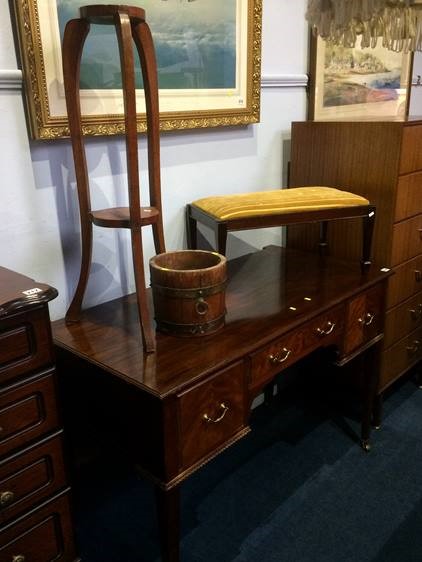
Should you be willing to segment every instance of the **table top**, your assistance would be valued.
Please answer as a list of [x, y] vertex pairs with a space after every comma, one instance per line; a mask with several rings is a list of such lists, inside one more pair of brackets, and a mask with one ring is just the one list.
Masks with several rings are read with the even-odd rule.
[[56, 345], [150, 393], [163, 398], [243, 357], [281, 335], [304, 324], [319, 314], [372, 286], [390, 274], [374, 265], [363, 275], [359, 263], [341, 261], [328, 257], [320, 258], [318, 254], [288, 250], [275, 246], [271, 246], [228, 262], [228, 285], [226, 291], [226, 304], [227, 312], [225, 326], [215, 334], [199, 337], [182, 338], [157, 332], [157, 351], [148, 355], [143, 352], [135, 294], [113, 300], [84, 311], [80, 322], [68, 325], [63, 319], [53, 323], [53, 338]]
[[5, 316], [30, 307], [39, 305], [48, 302], [56, 297], [58, 293], [56, 289], [46, 284], [39, 283], [28, 277], [16, 272], [0, 266], [0, 317]]

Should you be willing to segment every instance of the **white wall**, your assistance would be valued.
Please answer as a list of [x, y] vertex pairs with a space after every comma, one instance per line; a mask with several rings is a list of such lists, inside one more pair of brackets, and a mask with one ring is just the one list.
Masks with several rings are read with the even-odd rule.
[[[290, 133], [291, 121], [304, 119], [306, 115], [305, 75], [307, 66], [307, 26], [304, 18], [305, 0], [264, 0], [263, 26], [261, 123], [253, 126], [166, 133], [162, 135], [161, 149], [164, 220], [166, 243], [169, 250], [185, 247], [184, 218], [184, 204], [201, 197], [216, 194], [277, 188], [284, 184], [285, 159], [283, 155]], [[0, 2], [0, 168], [2, 172], [0, 218], [0, 264], [55, 286], [61, 295], [51, 304], [52, 318], [62, 317], [73, 293], [79, 270], [79, 225], [72, 156], [69, 141], [29, 141], [20, 91], [8, 80], [2, 80], [1, 69], [9, 71], [17, 68], [7, 2]], [[93, 267], [85, 302], [85, 307], [133, 290], [133, 280], [129, 240], [126, 232], [95, 228]], [[125, 152], [122, 137], [90, 138], [87, 143], [88, 162], [92, 186], [93, 209], [126, 202], [125, 175]], [[268, 243], [280, 243], [279, 228], [231, 235], [228, 240], [228, 256], [235, 256]], [[148, 232], [144, 246], [147, 261], [154, 253], [151, 237]], [[141, 137], [140, 161], [145, 163], [145, 140]], [[290, 86], [298, 81], [302, 86]]]
[[422, 116], [422, 85], [415, 85], [417, 80], [418, 75], [422, 78], [422, 52], [418, 52], [414, 54], [412, 77], [413, 86], [411, 90], [410, 103], [409, 111], [410, 115]]

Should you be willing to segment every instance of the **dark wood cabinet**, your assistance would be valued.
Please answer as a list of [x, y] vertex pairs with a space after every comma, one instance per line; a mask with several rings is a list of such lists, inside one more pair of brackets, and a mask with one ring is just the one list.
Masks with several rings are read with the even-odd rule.
[[4, 268], [0, 268], [0, 559], [5, 562], [18, 560], [46, 562], [51, 561], [72, 562], [77, 560], [74, 543], [69, 504], [69, 493], [63, 457], [62, 429], [57, 405], [55, 372], [48, 304], [57, 294], [55, 289]]
[[[422, 119], [411, 119], [403, 121], [378, 121], [298, 122], [292, 124], [292, 136], [290, 178], [290, 187], [324, 185], [350, 191], [368, 198], [376, 207], [376, 217], [373, 250], [373, 259], [377, 264], [395, 270], [389, 281], [386, 304], [385, 340], [383, 346], [379, 389], [380, 393], [422, 359], [422, 347], [420, 343], [420, 330], [422, 326]], [[361, 228], [358, 222], [353, 220], [330, 223], [328, 240], [331, 255], [359, 260], [361, 249]], [[288, 247], [309, 248], [316, 247], [319, 235], [316, 226], [302, 225], [288, 228]]]

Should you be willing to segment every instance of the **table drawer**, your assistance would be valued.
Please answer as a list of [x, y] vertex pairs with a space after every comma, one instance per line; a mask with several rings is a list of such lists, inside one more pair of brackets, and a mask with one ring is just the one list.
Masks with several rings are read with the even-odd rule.
[[66, 482], [63, 459], [61, 431], [54, 435], [3, 460], [0, 464], [0, 525], [17, 516], [28, 509], [65, 487]]
[[72, 562], [77, 559], [73, 544], [73, 536], [71, 524], [69, 501], [67, 491], [45, 503], [37, 509], [32, 511], [12, 524], [5, 527], [0, 531], [0, 560], [6, 562], [22, 561], [27, 562]]
[[419, 256], [393, 269], [395, 274], [391, 276], [388, 283], [387, 304], [387, 308], [392, 307], [409, 298], [422, 290], [422, 256]]
[[399, 221], [416, 215], [422, 213], [422, 172], [421, 172], [399, 177], [397, 185], [395, 212], [395, 221]]
[[336, 344], [340, 345], [343, 337], [344, 327], [345, 307], [342, 305], [324, 314], [321, 315], [316, 319], [306, 324], [302, 329], [303, 346], [306, 353], [323, 346], [325, 347], [331, 345]]
[[41, 375], [34, 376], [20, 383], [9, 386], [0, 390], [0, 458], [14, 449], [27, 444], [47, 432], [57, 428], [58, 422], [55, 393], [54, 369]]
[[0, 331], [0, 384], [16, 377], [47, 366], [52, 362], [50, 324], [47, 306], [18, 314], [2, 319]]
[[294, 363], [300, 358], [307, 354], [304, 348], [302, 330], [296, 330], [276, 340], [267, 346], [262, 350], [251, 355], [251, 368], [249, 385], [253, 389], [260, 387], [270, 380], [283, 369]]
[[181, 463], [183, 469], [188, 467], [228, 440], [245, 425], [245, 400], [246, 394], [244, 362], [240, 362], [218, 373], [210, 380], [182, 393], [178, 397], [179, 425], [181, 449]]
[[380, 386], [380, 391], [386, 387], [412, 366], [422, 359], [422, 327], [420, 327], [385, 351], [382, 355]]
[[287, 367], [317, 348], [341, 342], [344, 324], [344, 306], [339, 306], [319, 316], [302, 327], [276, 340], [260, 351], [251, 355], [251, 367], [250, 388], [255, 390], [264, 385], [283, 369]]
[[376, 336], [382, 331], [383, 323], [383, 299], [384, 285], [377, 285], [364, 293], [353, 299], [348, 303], [346, 317], [346, 334], [343, 352], [346, 355], [354, 351]]
[[416, 328], [422, 324], [422, 291], [415, 296], [389, 311], [386, 316], [384, 347], [387, 348]]
[[418, 215], [414, 217], [394, 225], [393, 232], [392, 251], [391, 262], [393, 266], [397, 265], [412, 258], [417, 256], [422, 253], [422, 215]]
[[403, 133], [401, 155], [400, 159], [399, 172], [402, 174], [420, 170], [422, 169], [422, 125], [410, 125], [403, 128]]

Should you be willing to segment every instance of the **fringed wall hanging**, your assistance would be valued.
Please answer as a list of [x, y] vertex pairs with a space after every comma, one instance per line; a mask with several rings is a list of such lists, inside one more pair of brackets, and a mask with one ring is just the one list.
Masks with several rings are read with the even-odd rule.
[[422, 51], [422, 0], [308, 0], [306, 17], [313, 30], [314, 34], [320, 36], [336, 45], [347, 47], [353, 47], [357, 44], [361, 47], [375, 47], [379, 42], [387, 49], [398, 52]]

